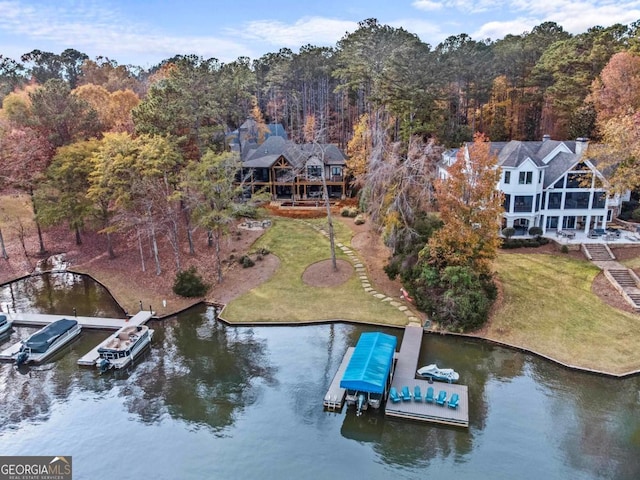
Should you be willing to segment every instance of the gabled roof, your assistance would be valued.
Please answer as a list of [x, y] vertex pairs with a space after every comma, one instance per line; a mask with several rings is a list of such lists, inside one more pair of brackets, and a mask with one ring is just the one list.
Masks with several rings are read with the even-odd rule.
[[346, 163], [344, 154], [335, 145], [329, 144], [305, 144], [299, 145], [278, 136], [268, 137], [261, 145], [252, 145], [252, 148], [242, 155], [244, 167], [255, 168], [262, 168], [269, 167], [281, 157], [285, 158], [289, 164], [296, 168], [301, 168], [310, 157], [315, 156], [321, 159], [324, 158], [325, 165], [345, 165]]
[[545, 174], [543, 188], [546, 188], [554, 184], [558, 179], [561, 176], [579, 162], [579, 157], [573, 154], [562, 152], [557, 155], [547, 164], [548, 168]]
[[386, 384], [393, 361], [397, 339], [393, 336], [378, 332], [362, 333], [340, 383], [340, 387], [357, 391], [383, 394]]
[[515, 141], [510, 141], [498, 152], [498, 165], [505, 167], [518, 167], [529, 158], [536, 166], [541, 167], [545, 165], [532, 149], [526, 144], [529, 142]]

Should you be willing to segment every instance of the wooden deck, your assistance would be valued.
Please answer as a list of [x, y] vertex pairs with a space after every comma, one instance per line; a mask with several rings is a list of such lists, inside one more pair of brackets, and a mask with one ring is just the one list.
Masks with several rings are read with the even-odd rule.
[[[384, 409], [387, 416], [426, 421], [437, 423], [467, 427], [469, 423], [468, 414], [468, 387], [464, 385], [435, 382], [431, 384], [426, 380], [416, 378], [417, 363], [419, 356], [422, 339], [424, 334], [421, 326], [406, 326], [403, 339], [398, 356], [394, 375], [391, 386], [401, 392], [403, 387], [407, 386], [412, 396], [411, 400], [394, 403], [388, 398]], [[425, 403], [424, 398], [430, 385], [434, 390], [434, 399], [442, 389], [447, 392], [447, 400], [456, 392], [459, 396], [459, 406], [455, 409], [449, 408], [447, 402], [443, 407], [435, 403]], [[422, 397], [422, 401], [416, 401], [413, 397], [414, 389], [416, 385], [420, 386]]]
[[[423, 379], [416, 379], [416, 373], [422, 340], [424, 333], [421, 326], [411, 325], [406, 327], [400, 351], [395, 354], [395, 368], [391, 386], [396, 388], [399, 393], [405, 385], [409, 388], [411, 395], [411, 400], [394, 403], [388, 398], [385, 405], [385, 414], [392, 417], [423, 421], [465, 427], [469, 426], [469, 414], [468, 387], [464, 385], [435, 382], [430, 383]], [[356, 347], [349, 347], [323, 401], [325, 408], [336, 410], [342, 410], [347, 391], [339, 386], [341, 380]], [[459, 405], [456, 409], [448, 407], [448, 401], [454, 393], [459, 394]], [[434, 403], [426, 403], [424, 400], [428, 387], [434, 387]], [[436, 404], [435, 400], [442, 389], [446, 392], [446, 401], [443, 406]], [[417, 402], [413, 397], [415, 385], [420, 387], [422, 399]]]
[[341, 410], [343, 406], [346, 393], [346, 389], [340, 387], [340, 382], [349, 363], [356, 347], [348, 347], [348, 348], [343, 358], [342, 362], [337, 371], [324, 398], [323, 405], [327, 408], [333, 410]]
[[33, 326], [44, 326], [62, 318], [76, 319], [83, 328], [88, 328], [116, 330], [125, 325], [137, 325], [145, 323], [153, 316], [153, 312], [145, 311], [141, 311], [129, 319], [103, 318], [99, 317], [76, 316], [70, 315], [55, 315], [28, 313], [13, 313], [5, 314], [13, 321], [14, 325]]
[[[7, 315], [13, 320], [13, 325], [36, 326], [44, 326], [62, 318], [70, 318], [78, 321], [82, 328], [109, 329], [117, 330], [126, 325], [139, 325], [147, 322], [153, 316], [153, 312], [145, 311], [141, 311], [129, 319], [98, 318], [100, 317], [79, 317], [60, 315], [32, 314], [26, 313], [12, 313]], [[21, 347], [21, 342], [17, 342], [4, 350], [0, 353], [0, 360], [11, 360]], [[95, 349], [96, 360], [97, 358], [97, 346], [78, 361], [88, 362]]]
[[[389, 399], [387, 400], [385, 412], [387, 416], [416, 420], [420, 420], [443, 424], [466, 427], [469, 426], [468, 411], [468, 387], [464, 385], [452, 384], [437, 382], [430, 384], [425, 380], [413, 380], [403, 384], [394, 382], [393, 384], [400, 393], [403, 386], [408, 386], [412, 395], [413, 395], [415, 385], [419, 385], [421, 390], [422, 397], [422, 401], [416, 401], [412, 398], [411, 400], [394, 403]], [[439, 391], [444, 390], [447, 394], [447, 402], [451, 397], [456, 392], [459, 396], [459, 403], [458, 407], [454, 409], [449, 407], [446, 401], [443, 407], [435, 403], [425, 403], [424, 399], [428, 387], [433, 387], [434, 391], [434, 398], [437, 398]]]

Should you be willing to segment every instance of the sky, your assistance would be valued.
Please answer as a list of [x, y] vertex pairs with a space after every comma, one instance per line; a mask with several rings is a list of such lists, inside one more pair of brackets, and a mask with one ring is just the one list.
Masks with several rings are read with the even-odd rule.
[[449, 36], [466, 33], [476, 40], [503, 38], [507, 34], [521, 34], [546, 21], [556, 22], [572, 34], [581, 33], [596, 25], [606, 27], [616, 23], [627, 24], [640, 19], [640, 0], [305, 0], [238, 0], [234, 1], [206, 0], [0, 0], [0, 55], [18, 60], [21, 55], [35, 49], [57, 53], [71, 47], [92, 57], [103, 56], [122, 64], [129, 64], [148, 68], [176, 54], [194, 54], [207, 58], [215, 57], [226, 64], [242, 55], [254, 59], [286, 47], [297, 53], [302, 45], [333, 46], [348, 32], [356, 31], [359, 21], [374, 17], [382, 24], [403, 28], [418, 35], [422, 41], [435, 46]]

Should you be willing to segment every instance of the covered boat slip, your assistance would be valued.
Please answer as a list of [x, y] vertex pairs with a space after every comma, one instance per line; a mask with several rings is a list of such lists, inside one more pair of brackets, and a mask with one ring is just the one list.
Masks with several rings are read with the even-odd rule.
[[393, 336], [378, 332], [369, 332], [361, 335], [348, 365], [340, 383], [340, 387], [350, 391], [363, 393], [383, 395], [388, 389], [390, 376], [393, 366], [395, 350], [397, 339]]

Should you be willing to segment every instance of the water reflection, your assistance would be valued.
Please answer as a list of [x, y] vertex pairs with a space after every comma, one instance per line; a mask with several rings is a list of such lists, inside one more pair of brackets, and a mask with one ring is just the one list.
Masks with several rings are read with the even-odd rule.
[[[636, 479], [640, 471], [640, 379], [614, 380], [570, 371], [532, 356], [474, 341], [433, 335], [425, 335], [418, 365], [433, 363], [457, 369], [470, 392], [470, 429], [453, 428], [387, 418], [370, 411], [357, 418], [354, 411], [324, 412], [321, 401], [348, 347], [355, 345], [362, 331], [381, 330], [402, 339], [402, 330], [336, 324], [301, 327], [229, 327], [217, 321], [212, 308], [196, 308], [164, 322], [152, 322], [155, 333], [151, 348], [130, 370], [99, 375], [95, 369], [79, 368], [75, 361], [109, 333], [84, 331], [77, 342], [46, 364], [22, 372], [7, 364], [0, 364], [0, 437], [5, 454], [48, 454], [53, 447], [62, 448], [78, 458], [79, 478], [99, 478], [105, 468], [121, 478], [210, 478], [239, 477], [302, 478], [366, 476], [373, 478], [424, 478], [430, 475], [455, 475], [456, 479], [510, 478], [529, 479]], [[25, 336], [32, 330], [18, 327], [11, 337]], [[45, 295], [38, 305], [55, 306]], [[130, 448], [148, 442], [152, 449]]]
[[118, 306], [106, 289], [89, 277], [68, 272], [34, 275], [0, 287], [0, 305], [6, 311], [8, 307], [12, 311], [31, 313], [45, 313], [65, 315], [71, 315], [75, 312], [81, 316], [99, 316], [113, 318], [122, 318], [124, 314], [123, 310]]
[[150, 423], [159, 421], [165, 413], [188, 422], [193, 429], [205, 426], [217, 432], [221, 432], [232, 424], [237, 414], [254, 403], [259, 393], [258, 379], [264, 384], [273, 386], [275, 382], [274, 371], [269, 365], [265, 350], [265, 342], [255, 337], [252, 329], [237, 329], [228, 327], [215, 319], [214, 308], [195, 308], [181, 315], [179, 320], [172, 320], [152, 325], [155, 331], [151, 355], [134, 369], [130, 380], [120, 394], [124, 396], [130, 412], [138, 414], [142, 421]]

